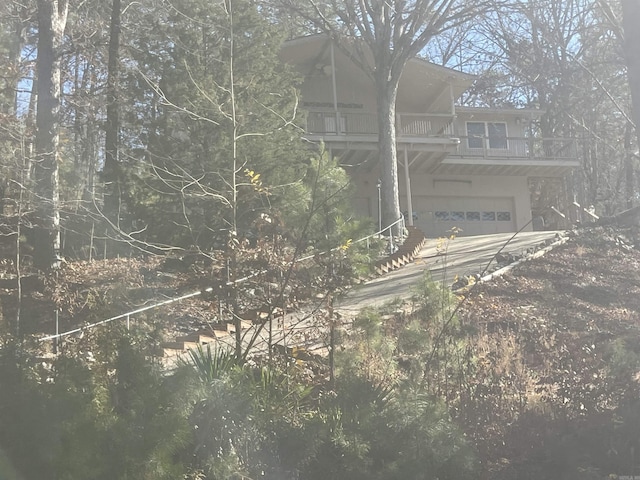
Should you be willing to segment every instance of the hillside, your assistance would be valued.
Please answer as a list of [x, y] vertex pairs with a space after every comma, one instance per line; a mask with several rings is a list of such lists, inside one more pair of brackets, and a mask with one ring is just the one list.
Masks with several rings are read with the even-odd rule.
[[541, 258], [522, 264], [507, 274], [473, 289], [461, 308], [461, 321], [475, 329], [473, 346], [477, 359], [458, 413], [480, 451], [491, 478], [545, 478], [553, 471], [556, 478], [604, 478], [602, 474], [638, 475], [634, 453], [640, 451], [636, 429], [640, 416], [639, 402], [640, 358], [640, 229], [633, 228], [594, 227], [574, 231], [569, 241]]
[[[572, 231], [567, 242], [539, 258], [521, 264], [499, 278], [472, 286], [461, 298], [458, 330], [447, 332], [444, 358], [458, 347], [460, 366], [448, 360], [423, 367], [431, 391], [446, 400], [451, 414], [476, 449], [482, 467], [478, 477], [495, 480], [529, 478], [600, 479], [610, 474], [627, 475], [638, 474], [636, 452], [640, 452], [640, 289], [640, 229], [603, 226]], [[55, 279], [26, 278], [20, 314], [22, 332], [40, 334], [53, 332], [53, 312], [57, 308], [66, 313], [61, 319], [61, 331], [202, 288], [221, 276], [219, 271], [197, 260], [152, 258], [66, 263]], [[220, 320], [217, 304], [210, 298], [199, 296], [133, 317], [177, 336], [208, 327]], [[1, 294], [5, 321], [10, 324], [16, 312], [14, 280], [7, 279]], [[408, 316], [398, 310], [387, 318], [386, 333], [400, 339], [402, 330], [409, 331]], [[428, 329], [438, 328], [414, 306], [414, 313], [430, 340]], [[433, 360], [424, 345], [416, 358]], [[267, 295], [269, 286], [256, 284], [252, 288]], [[295, 288], [309, 283], [303, 277], [294, 283]], [[396, 358], [402, 371], [404, 358]]]

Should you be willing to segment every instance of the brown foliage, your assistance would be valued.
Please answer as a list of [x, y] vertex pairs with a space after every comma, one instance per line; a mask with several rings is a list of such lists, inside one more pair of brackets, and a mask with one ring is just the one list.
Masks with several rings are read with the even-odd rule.
[[[637, 228], [597, 227], [578, 231], [570, 241], [541, 258], [523, 264], [509, 274], [490, 283], [479, 285], [461, 310], [461, 321], [475, 327], [474, 344], [476, 361], [466, 389], [460, 394], [459, 418], [474, 438], [492, 475], [508, 477], [537, 457], [538, 468], [543, 468], [543, 462], [555, 462], [550, 442], [573, 435], [579, 430], [585, 437], [562, 448], [582, 450], [585, 457], [565, 458], [560, 462], [575, 470], [596, 464], [602, 469], [611, 462], [604, 439], [603, 430], [612, 431], [616, 411], [639, 394], [638, 366], [633, 359], [640, 335], [640, 246]], [[592, 447], [598, 454], [587, 454]]]

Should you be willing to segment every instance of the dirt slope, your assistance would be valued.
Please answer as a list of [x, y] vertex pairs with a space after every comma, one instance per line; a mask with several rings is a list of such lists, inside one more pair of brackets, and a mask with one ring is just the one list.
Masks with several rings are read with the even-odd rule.
[[492, 478], [523, 478], [523, 470], [545, 479], [544, 469], [551, 461], [558, 478], [570, 478], [580, 468], [592, 468], [600, 474], [629, 473], [616, 471], [629, 453], [629, 446], [616, 449], [611, 446], [618, 440], [613, 426], [617, 414], [638, 398], [640, 343], [640, 228], [594, 227], [573, 232], [568, 242], [540, 258], [520, 265], [504, 276], [475, 287], [461, 308], [461, 321], [475, 328], [474, 348], [477, 358], [458, 414], [479, 447], [486, 469]]

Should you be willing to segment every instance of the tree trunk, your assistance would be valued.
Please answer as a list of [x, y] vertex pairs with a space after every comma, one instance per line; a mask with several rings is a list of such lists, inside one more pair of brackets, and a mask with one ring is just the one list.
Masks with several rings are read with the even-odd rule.
[[114, 225], [119, 226], [120, 196], [118, 154], [119, 116], [118, 89], [119, 75], [120, 16], [121, 12], [121, 0], [113, 0], [110, 24], [110, 36], [108, 52], [107, 106], [106, 118], [104, 180], [104, 212], [107, 217]]
[[35, 153], [35, 189], [37, 197], [34, 260], [35, 267], [47, 270], [59, 267], [60, 255], [60, 223], [59, 200], [58, 157], [61, 80], [60, 65], [60, 48], [66, 23], [68, 7], [68, 1], [38, 0], [38, 52], [36, 64], [37, 74], [37, 103]]
[[624, 50], [628, 73], [628, 79], [630, 87], [632, 100], [632, 117], [635, 125], [637, 142], [637, 147], [640, 146], [640, 50], [638, 47], [640, 44], [640, 2], [637, 0], [622, 0], [623, 14], [624, 40]]
[[[397, 84], [391, 84], [384, 78], [376, 77], [375, 81], [378, 99], [378, 130], [381, 179], [381, 200], [382, 227], [384, 228], [396, 222], [401, 216], [399, 201], [399, 194], [396, 141], [396, 113], [395, 109], [397, 90]], [[397, 224], [392, 229], [392, 234], [396, 235], [400, 233], [401, 225]]]
[[625, 148], [624, 175], [625, 181], [625, 206], [627, 210], [635, 206], [633, 201], [635, 193], [634, 170], [634, 153], [632, 147], [632, 126], [628, 121], [625, 130], [624, 144]]

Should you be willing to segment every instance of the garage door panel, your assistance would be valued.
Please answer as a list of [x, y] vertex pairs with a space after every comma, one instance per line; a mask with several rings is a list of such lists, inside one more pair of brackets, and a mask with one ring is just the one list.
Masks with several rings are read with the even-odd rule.
[[510, 197], [434, 197], [418, 196], [413, 199], [414, 209], [418, 217], [415, 223], [430, 237], [446, 235], [455, 227], [462, 230], [459, 234], [465, 236], [508, 232], [515, 231], [514, 199]]

